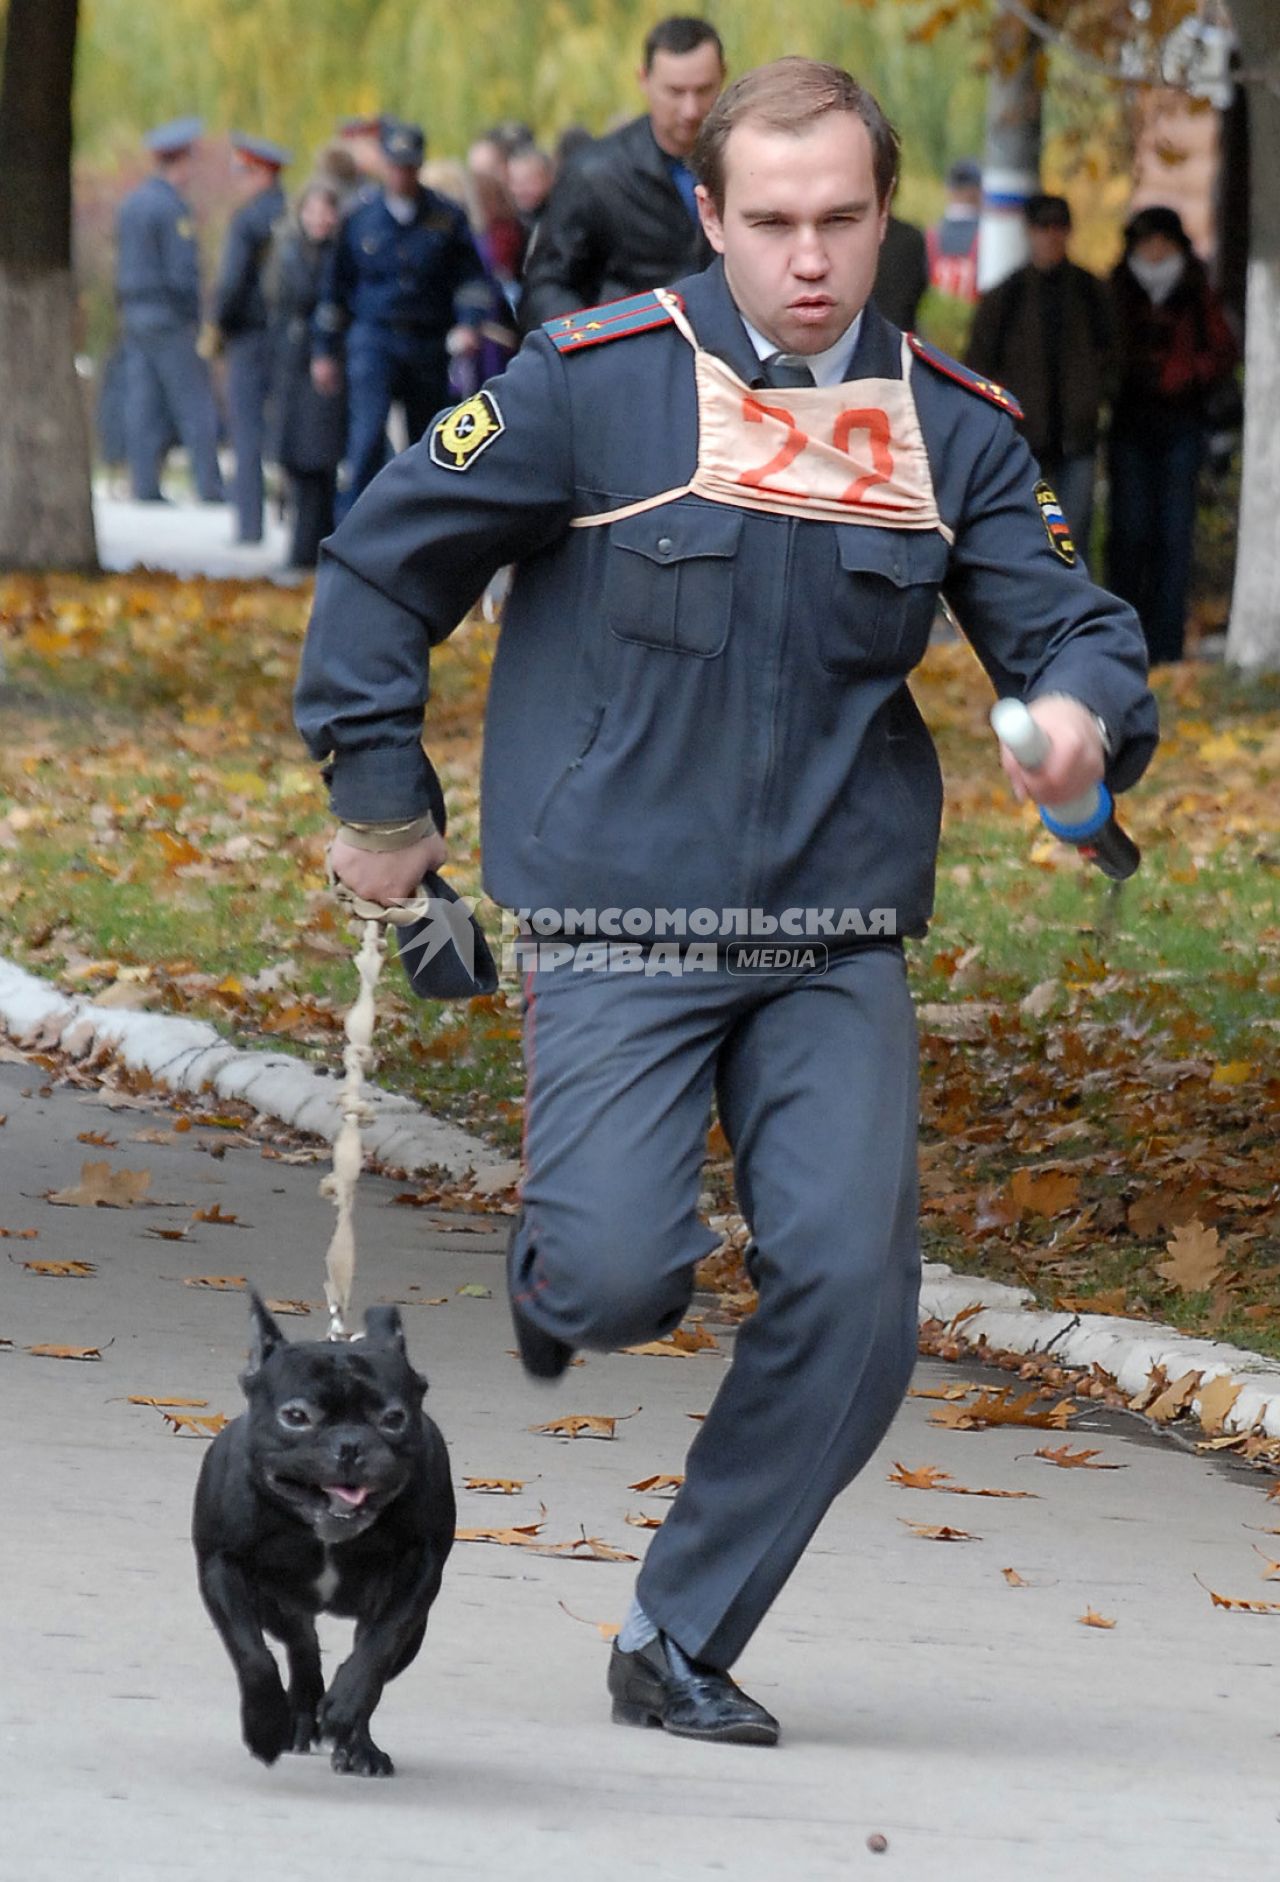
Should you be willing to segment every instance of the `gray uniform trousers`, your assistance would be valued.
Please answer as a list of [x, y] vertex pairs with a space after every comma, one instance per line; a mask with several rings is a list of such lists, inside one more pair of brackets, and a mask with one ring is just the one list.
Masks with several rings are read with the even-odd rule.
[[267, 331], [250, 331], [230, 337], [225, 343], [228, 428], [235, 461], [232, 500], [236, 511], [238, 539], [243, 542], [260, 542], [263, 534], [264, 482], [262, 461], [271, 354]]
[[149, 331], [132, 331], [127, 334], [125, 427], [133, 495], [140, 500], [153, 500], [160, 495], [159, 475], [162, 461], [176, 434], [188, 451], [200, 499], [209, 502], [223, 501], [224, 493], [217, 457], [217, 415], [208, 369], [195, 350], [196, 330], [184, 327]]
[[765, 979], [732, 976], [724, 967], [679, 978], [541, 967], [526, 982], [525, 1046], [528, 1075], [523, 1216], [512, 1253], [511, 1290], [535, 1324], [571, 1345], [607, 1350], [669, 1333], [689, 1306], [696, 1264], [716, 1243], [696, 1212], [713, 1091], [733, 1153], [741, 1203], [754, 1233], [759, 1309], [739, 1327], [733, 1362], [688, 1454], [685, 1481], [651, 1545], [637, 1585], [644, 1611], [690, 1655], [722, 1668], [733, 1663], [791, 1572], [833, 1498], [869, 1460], [902, 1401], [916, 1356], [919, 1269], [916, 1153], [918, 1048], [901, 950], [883, 944], [835, 956], [827, 972]]

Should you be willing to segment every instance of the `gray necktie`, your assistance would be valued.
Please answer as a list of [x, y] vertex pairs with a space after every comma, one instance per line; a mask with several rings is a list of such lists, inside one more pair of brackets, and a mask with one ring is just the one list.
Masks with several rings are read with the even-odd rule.
[[801, 356], [776, 351], [764, 363], [764, 375], [767, 385], [777, 388], [813, 387], [817, 384], [812, 370]]

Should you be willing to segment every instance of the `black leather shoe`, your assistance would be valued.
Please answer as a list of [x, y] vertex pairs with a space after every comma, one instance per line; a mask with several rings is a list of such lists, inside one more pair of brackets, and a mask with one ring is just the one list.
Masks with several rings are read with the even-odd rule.
[[507, 1269], [508, 1287], [513, 1326], [522, 1365], [529, 1377], [544, 1381], [553, 1381], [561, 1377], [574, 1357], [574, 1349], [541, 1329], [524, 1314], [516, 1299], [513, 1266], [517, 1239], [521, 1221], [518, 1216], [509, 1236], [507, 1252]]
[[637, 1652], [623, 1652], [614, 1644], [608, 1670], [608, 1687], [613, 1699], [613, 1722], [660, 1727], [674, 1735], [703, 1740], [766, 1745], [776, 1744], [780, 1730], [777, 1720], [737, 1686], [728, 1673], [689, 1659], [669, 1636], [661, 1633]]

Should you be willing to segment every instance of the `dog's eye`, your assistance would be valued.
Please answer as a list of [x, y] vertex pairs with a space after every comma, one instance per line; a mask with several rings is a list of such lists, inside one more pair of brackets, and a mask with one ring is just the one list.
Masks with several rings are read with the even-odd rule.
[[382, 1414], [380, 1422], [384, 1430], [391, 1432], [398, 1432], [403, 1431], [407, 1423], [407, 1414], [403, 1408], [398, 1406], [390, 1408]]
[[309, 1426], [312, 1422], [311, 1414], [305, 1406], [295, 1403], [286, 1405], [278, 1412], [279, 1422], [290, 1428], [299, 1429]]

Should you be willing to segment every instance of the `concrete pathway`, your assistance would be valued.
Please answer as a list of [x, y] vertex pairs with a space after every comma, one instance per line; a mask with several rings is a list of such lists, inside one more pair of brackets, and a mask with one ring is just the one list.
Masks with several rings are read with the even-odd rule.
[[203, 504], [181, 498], [165, 504], [146, 504], [107, 495], [100, 485], [95, 491], [94, 508], [100, 562], [106, 571], [125, 571], [137, 567], [169, 571], [182, 576], [246, 579], [297, 579], [283, 570], [288, 552], [288, 534], [269, 504], [262, 545], [236, 545], [234, 514], [229, 504]]
[[[420, 1658], [383, 1700], [376, 1731], [399, 1765], [385, 1784], [334, 1777], [323, 1754], [257, 1767], [238, 1742], [233, 1676], [198, 1600], [186, 1524], [202, 1441], [178, 1436], [129, 1394], [202, 1398], [233, 1414], [247, 1328], [243, 1295], [183, 1286], [186, 1277], [249, 1275], [270, 1296], [318, 1301], [331, 1212], [315, 1191], [323, 1167], [274, 1162], [212, 1128], [171, 1134], [172, 1117], [49, 1086], [43, 1068], [0, 1057], [0, 1338], [0, 1480], [7, 1486], [0, 1635], [0, 1873], [5, 1882], [213, 1882], [415, 1875], [570, 1882], [895, 1876], [906, 1882], [1124, 1882], [1176, 1871], [1214, 1882], [1275, 1875], [1280, 1867], [1280, 1710], [1275, 1672], [1280, 1616], [1221, 1613], [1197, 1583], [1258, 1601], [1280, 1592], [1260, 1579], [1280, 1515], [1262, 1480], [1193, 1454], [1135, 1422], [1090, 1414], [1065, 1434], [931, 1429], [932, 1400], [910, 1398], [881, 1453], [838, 1505], [737, 1671], [785, 1725], [778, 1750], [699, 1746], [610, 1725], [603, 1683], [606, 1648], [589, 1622], [621, 1619], [634, 1569], [459, 1543]], [[455, 1474], [526, 1479], [518, 1497], [459, 1493], [462, 1524], [543, 1522], [546, 1541], [589, 1534], [640, 1554], [646, 1536], [624, 1516], [664, 1508], [627, 1485], [681, 1467], [695, 1414], [711, 1401], [733, 1341], [691, 1359], [593, 1356], [555, 1389], [531, 1386], [512, 1357], [502, 1286], [503, 1218], [451, 1218], [395, 1205], [396, 1185], [366, 1175], [360, 1188], [358, 1299], [402, 1299], [415, 1362], [431, 1375], [430, 1407], [449, 1439]], [[150, 1173], [159, 1206], [124, 1210], [53, 1207], [43, 1196], [76, 1180], [85, 1159]], [[967, 1486], [1035, 1491], [1034, 1499], [1002, 1500], [904, 1490], [885, 1481], [894, 1462], [936, 1465]], [[574, 1412], [626, 1415], [613, 1442], [535, 1436], [531, 1424]], [[1112, 1471], [1058, 1470], [1028, 1454], [1060, 1442], [1099, 1447]], [[24, 1349], [41, 1342], [100, 1346], [100, 1364], [37, 1359]], [[196, 1223], [181, 1243], [148, 1236], [216, 1202], [237, 1224]], [[20, 1266], [29, 1259], [93, 1261], [90, 1279], [45, 1279]], [[981, 1540], [941, 1544], [913, 1535], [906, 1522], [960, 1526]], [[920, 1365], [920, 1389], [977, 1377], [976, 1368]], [[283, 1322], [292, 1337], [321, 1335], [320, 1313]], [[1078, 1624], [1088, 1608], [1117, 1623], [1108, 1631]]]

